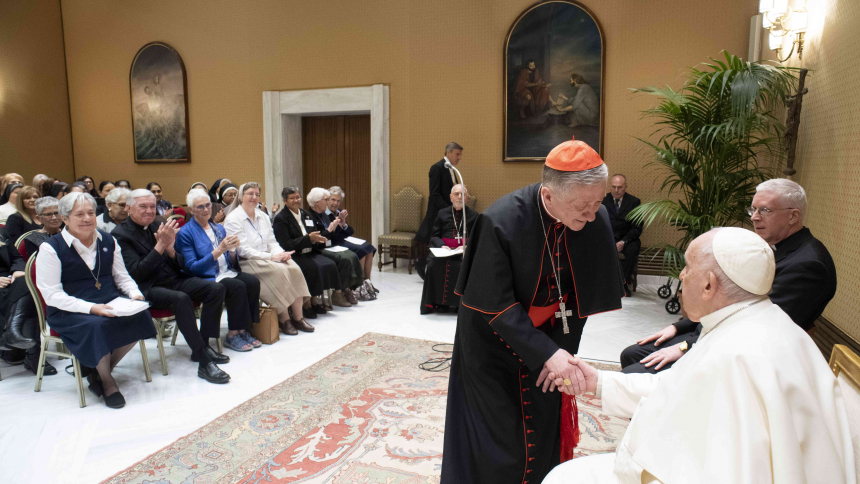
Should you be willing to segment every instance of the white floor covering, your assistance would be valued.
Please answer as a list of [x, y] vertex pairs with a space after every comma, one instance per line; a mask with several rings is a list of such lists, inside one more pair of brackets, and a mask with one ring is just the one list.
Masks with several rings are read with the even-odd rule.
[[[418, 311], [423, 281], [416, 275], [408, 275], [402, 266], [395, 271], [389, 265], [382, 273], [373, 272], [374, 282], [381, 292], [378, 300], [359, 304], [358, 308], [341, 309], [312, 321], [317, 332], [293, 337], [281, 335], [281, 342], [245, 354], [225, 350], [233, 361], [221, 367], [233, 377], [228, 385], [212, 385], [196, 377], [196, 364], [189, 361], [190, 351], [180, 336], [175, 347], [166, 347], [170, 375], [162, 376], [155, 341], [147, 342], [153, 381], [145, 382], [139, 349], [135, 348], [117, 367], [115, 374], [128, 405], [120, 410], [111, 410], [87, 391], [87, 407], [79, 409], [73, 379], [62, 371], [68, 360], [48, 359], [61, 373], [44, 379], [41, 393], [34, 393], [35, 376], [21, 366], [11, 367], [0, 361], [0, 470], [3, 483], [96, 483], [117, 473], [213, 420], [229, 410], [311, 365], [367, 332], [374, 332], [453, 343], [457, 316], [450, 314], [421, 316]], [[642, 276], [637, 293], [623, 301], [624, 309], [591, 317], [585, 327], [579, 355], [591, 359], [617, 362], [620, 351], [637, 339], [659, 330], [678, 318], [665, 312], [664, 301], [656, 296], [657, 285], [665, 281]]]

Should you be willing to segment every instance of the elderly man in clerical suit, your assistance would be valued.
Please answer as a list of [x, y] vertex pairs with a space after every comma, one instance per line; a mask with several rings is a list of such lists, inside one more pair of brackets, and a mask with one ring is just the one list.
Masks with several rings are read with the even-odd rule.
[[[454, 292], [463, 259], [461, 254], [444, 257], [437, 257], [431, 253], [427, 258], [420, 314], [427, 314], [437, 311], [446, 313], [449, 309], [456, 311], [461, 298]], [[464, 200], [469, 196], [462, 184], [456, 184], [450, 193], [451, 207], [439, 210], [434, 224], [432, 236], [430, 243], [431, 247], [450, 251], [458, 249], [466, 244], [466, 236], [470, 234], [478, 213], [465, 206]]]
[[[749, 210], [756, 233], [775, 249], [776, 270], [770, 299], [791, 317], [796, 324], [808, 332], [814, 328], [814, 324], [836, 292], [837, 281], [835, 265], [827, 249], [803, 224], [807, 204], [805, 191], [798, 183], [785, 179], [773, 179], [759, 184]], [[655, 372], [669, 368], [698, 341], [702, 326], [685, 318], [623, 350], [620, 359], [624, 373]]]
[[622, 174], [615, 174], [611, 180], [611, 191], [605, 197], [602, 202], [609, 214], [614, 237], [621, 262], [623, 275], [625, 279], [625, 292], [627, 297], [631, 296], [630, 288], [631, 278], [641, 247], [640, 236], [642, 232], [642, 225], [630, 221], [626, 218], [634, 208], [640, 205], [640, 199], [627, 193], [627, 187], [626, 176]]
[[463, 150], [462, 146], [453, 141], [446, 145], [444, 158], [431, 166], [429, 173], [429, 193], [427, 210], [423, 221], [416, 236], [417, 241], [429, 243], [434, 223], [439, 210], [451, 206], [449, 195], [454, 185], [462, 182], [457, 178], [455, 170], [444, 167], [447, 161], [456, 166], [460, 161]]

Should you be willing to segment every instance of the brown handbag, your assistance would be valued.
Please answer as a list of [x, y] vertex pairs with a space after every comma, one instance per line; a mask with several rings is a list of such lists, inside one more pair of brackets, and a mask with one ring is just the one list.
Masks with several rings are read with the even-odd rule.
[[260, 307], [260, 322], [253, 324], [251, 331], [253, 336], [265, 344], [272, 344], [279, 341], [279, 328], [277, 314], [277, 308], [270, 306]]

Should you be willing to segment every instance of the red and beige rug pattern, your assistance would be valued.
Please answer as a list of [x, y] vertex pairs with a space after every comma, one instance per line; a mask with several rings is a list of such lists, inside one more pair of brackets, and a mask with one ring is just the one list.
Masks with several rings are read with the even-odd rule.
[[[246, 402], [207, 425], [104, 482], [112, 484], [127, 483], [152, 484], [207, 483], [421, 484], [438, 483], [441, 469], [448, 372], [433, 373], [419, 369], [418, 364], [441, 355], [433, 350], [434, 342], [372, 333], [368, 333], [314, 365]], [[600, 401], [582, 397], [579, 401], [581, 440], [576, 456], [613, 451], [629, 421], [599, 414]]]

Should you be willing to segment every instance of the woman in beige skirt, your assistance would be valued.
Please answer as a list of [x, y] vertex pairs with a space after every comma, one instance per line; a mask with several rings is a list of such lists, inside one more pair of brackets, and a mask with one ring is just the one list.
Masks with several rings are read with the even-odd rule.
[[[315, 328], [302, 318], [302, 307], [305, 299], [311, 297], [305, 280], [300, 268], [291, 258], [292, 251], [286, 253], [275, 239], [269, 217], [257, 208], [261, 193], [259, 185], [255, 182], [249, 182], [241, 186], [233, 204], [233, 208], [225, 220], [224, 224], [227, 234], [238, 236], [240, 243], [238, 254], [242, 271], [256, 275], [260, 281], [260, 298], [269, 305], [277, 307], [281, 328], [287, 335], [296, 335], [298, 330], [306, 332], [313, 332]], [[292, 315], [288, 312], [291, 307]]]

